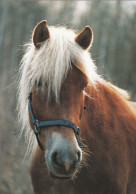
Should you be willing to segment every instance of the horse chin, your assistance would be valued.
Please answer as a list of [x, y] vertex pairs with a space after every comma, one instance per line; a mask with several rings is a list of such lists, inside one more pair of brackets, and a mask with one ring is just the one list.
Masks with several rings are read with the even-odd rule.
[[54, 174], [50, 172], [51, 177], [57, 179], [61, 179], [66, 180], [67, 179], [71, 179], [71, 176], [66, 176], [62, 175], [64, 176], [60, 175], [62, 176], [54, 175]]

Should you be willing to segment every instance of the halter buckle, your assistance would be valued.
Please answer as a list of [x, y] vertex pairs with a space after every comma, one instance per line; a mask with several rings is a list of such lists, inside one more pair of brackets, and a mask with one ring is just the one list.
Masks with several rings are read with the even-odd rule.
[[[36, 119], [35, 121], [34, 128], [33, 130], [35, 134], [39, 134], [40, 130], [39, 125], [39, 120]], [[38, 130], [38, 128], [39, 128], [39, 129]]]

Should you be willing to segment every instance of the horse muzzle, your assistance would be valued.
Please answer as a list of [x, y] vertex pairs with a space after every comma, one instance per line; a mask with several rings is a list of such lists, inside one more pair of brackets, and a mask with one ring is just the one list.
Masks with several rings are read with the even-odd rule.
[[70, 178], [75, 174], [76, 170], [77, 170], [82, 158], [82, 152], [80, 148], [77, 143], [72, 143], [68, 142], [63, 139], [59, 138], [60, 139], [53, 142], [55, 142], [51, 147], [51, 149], [47, 149], [46, 152], [46, 162], [51, 175], [54, 178], [66, 179]]

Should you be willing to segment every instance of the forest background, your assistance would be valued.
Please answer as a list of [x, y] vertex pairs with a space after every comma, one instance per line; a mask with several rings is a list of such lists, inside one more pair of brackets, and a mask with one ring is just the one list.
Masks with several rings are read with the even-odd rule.
[[26, 148], [26, 144], [23, 137], [19, 140], [18, 135], [19, 128], [17, 121], [16, 103], [17, 101], [17, 83], [15, 83], [20, 61], [23, 54], [23, 45], [29, 41], [31, 37], [31, 33], [35, 25], [40, 21], [44, 19], [48, 20], [48, 25], [64, 25], [81, 31], [85, 25], [90, 25], [94, 33], [94, 38], [93, 45], [90, 51], [93, 59], [98, 68], [98, 72], [106, 79], [112, 82], [122, 88], [128, 90], [131, 95], [133, 100], [136, 100], [136, 1], [52, 1], [18, 1], [12, 0], [8, 1], [4, 0], [0, 2], [0, 194], [29, 194], [33, 193], [29, 173], [29, 163], [24, 158]]

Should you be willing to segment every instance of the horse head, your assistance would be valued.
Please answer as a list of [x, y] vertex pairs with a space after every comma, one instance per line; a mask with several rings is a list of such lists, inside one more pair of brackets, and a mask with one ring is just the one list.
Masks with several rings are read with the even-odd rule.
[[[59, 94], [56, 99], [55, 92], [51, 91], [51, 86], [46, 82], [42, 82], [42, 78], [36, 81], [32, 88], [32, 105], [34, 114], [36, 118], [40, 121], [49, 121], [58, 120], [69, 121], [73, 123], [77, 126], [80, 126], [80, 121], [84, 105], [84, 89], [88, 82], [87, 76], [71, 63], [73, 62], [71, 61], [70, 67], [67, 72], [61, 83]], [[45, 153], [46, 163], [50, 172], [53, 177], [62, 178], [67, 178], [72, 177], [79, 165], [82, 159], [82, 153], [81, 149], [78, 144], [76, 136], [72, 128], [65, 126], [49, 126], [43, 127], [39, 134], [39, 138], [44, 149]], [[38, 52], [41, 48], [43, 43], [47, 41], [49, 42], [52, 37], [50, 37], [50, 31], [47, 25], [46, 21], [42, 21], [36, 26], [33, 32], [33, 37], [32, 37], [36, 52]], [[82, 32], [76, 35], [74, 40], [82, 49], [86, 49], [90, 46], [92, 38], [92, 32], [89, 27], [85, 27]], [[34, 127], [30, 116], [30, 121], [32, 129]], [[55, 80], [57, 83], [59, 77], [56, 76]], [[52, 53], [50, 54], [54, 55], [57, 53]], [[55, 71], [53, 76], [51, 77], [55, 76]]]

